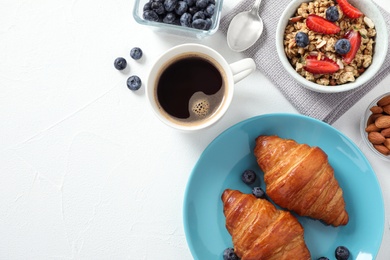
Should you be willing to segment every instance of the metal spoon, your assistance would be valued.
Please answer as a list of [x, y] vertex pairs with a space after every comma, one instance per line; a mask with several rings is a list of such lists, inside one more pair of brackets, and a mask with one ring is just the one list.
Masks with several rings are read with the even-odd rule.
[[234, 51], [240, 52], [245, 50], [252, 46], [259, 38], [262, 33], [263, 29], [263, 23], [261, 18], [258, 13], [261, 2], [261, 0], [256, 0], [256, 1], [251, 10], [239, 13], [234, 17], [230, 23], [227, 33], [227, 38], [228, 46]]

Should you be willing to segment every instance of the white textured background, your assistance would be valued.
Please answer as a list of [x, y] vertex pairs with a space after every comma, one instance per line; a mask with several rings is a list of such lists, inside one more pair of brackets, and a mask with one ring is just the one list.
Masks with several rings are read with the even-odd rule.
[[[231, 108], [223, 119], [211, 128], [195, 133], [181, 133], [167, 127], [158, 121], [147, 106], [144, 88], [134, 93], [126, 88], [126, 78], [134, 73], [146, 81], [147, 72], [157, 55], [177, 44], [195, 40], [159, 34], [135, 22], [132, 16], [133, 1], [115, 0], [111, 1], [95, 0], [64, 1], [58, 0], [0, 0], [0, 192], [0, 259], [192, 259], [186, 243], [182, 220], [182, 208], [185, 186], [191, 170], [204, 148], [224, 129], [246, 118], [264, 113], [296, 111], [259, 71], [239, 83]], [[371, 162], [382, 186], [386, 209], [386, 224], [384, 238], [378, 259], [390, 259], [390, 169], [389, 164], [375, 158], [361, 141], [358, 125], [362, 113], [372, 98], [390, 90], [388, 76], [381, 84], [358, 103], [334, 125], [358, 144]], [[218, 50], [230, 63], [244, 56], [229, 51], [224, 36], [219, 33], [201, 42]], [[114, 69], [113, 62], [118, 55], [127, 58], [130, 69], [120, 72]], [[129, 50], [136, 45], [144, 50], [144, 58], [138, 62], [129, 58]], [[375, 1], [390, 12], [390, 3], [386, 0]], [[225, 0], [224, 13], [237, 1]], [[364, 187], [355, 187], [365, 193]]]

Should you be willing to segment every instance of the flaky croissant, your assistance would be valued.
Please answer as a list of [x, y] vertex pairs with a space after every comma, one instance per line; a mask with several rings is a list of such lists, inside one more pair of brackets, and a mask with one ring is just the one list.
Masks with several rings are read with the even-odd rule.
[[239, 191], [227, 189], [222, 193], [222, 199], [224, 206], [224, 214], [226, 218], [226, 228], [232, 237], [235, 253], [243, 260], [285, 260], [298, 259], [303, 260], [310, 259], [310, 253], [304, 241], [304, 231], [302, 226], [290, 212], [276, 209], [275, 206], [265, 199], [258, 199], [251, 194], [244, 194]]
[[254, 152], [258, 164], [264, 173], [264, 180], [266, 184], [266, 191], [269, 197], [279, 206], [294, 211], [299, 215], [321, 220], [327, 224], [335, 226], [346, 225], [349, 219], [348, 214], [345, 208], [345, 202], [343, 196], [343, 192], [334, 176], [334, 170], [328, 162], [327, 154], [318, 147], [311, 147], [306, 144], [300, 144], [293, 140], [289, 139], [283, 139], [277, 136], [263, 136], [257, 137]]

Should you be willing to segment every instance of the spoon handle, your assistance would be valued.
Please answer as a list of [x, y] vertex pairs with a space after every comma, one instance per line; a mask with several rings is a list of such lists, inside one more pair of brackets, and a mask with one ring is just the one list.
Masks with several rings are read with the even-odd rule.
[[262, 0], [256, 0], [252, 8], [252, 12], [253, 11], [257, 14], [259, 10], [260, 6]]

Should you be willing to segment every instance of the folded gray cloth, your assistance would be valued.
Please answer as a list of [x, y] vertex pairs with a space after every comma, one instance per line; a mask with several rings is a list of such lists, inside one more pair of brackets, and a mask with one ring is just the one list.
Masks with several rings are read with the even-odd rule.
[[[260, 15], [263, 19], [264, 27], [263, 34], [256, 44], [244, 52], [247, 55], [255, 60], [258, 69], [272, 81], [280, 90], [287, 100], [302, 114], [316, 118], [330, 124], [334, 122], [367, 93], [389, 74], [390, 70], [390, 58], [388, 54], [383, 66], [374, 78], [358, 89], [340, 93], [328, 94], [315, 92], [307, 89], [301, 86], [296, 82], [287, 73], [278, 59], [275, 43], [276, 28], [280, 15], [291, 0], [282, 0], [276, 1], [266, 0], [261, 2]], [[242, 0], [241, 2], [221, 18], [220, 30], [226, 33], [231, 20], [237, 13], [248, 10], [252, 7], [254, 0]], [[385, 20], [388, 31], [390, 27], [390, 14], [382, 8], [378, 6]]]

